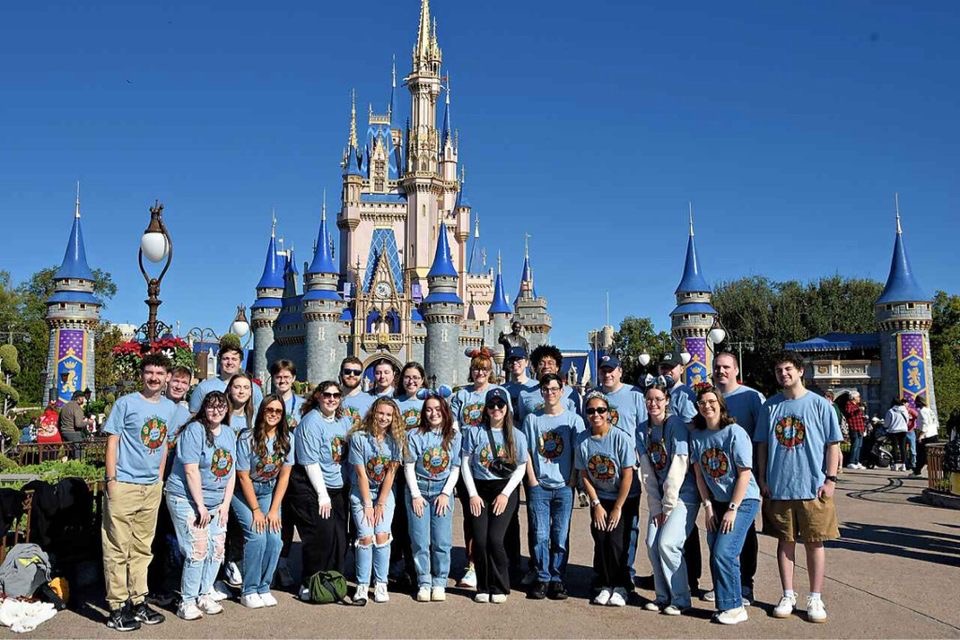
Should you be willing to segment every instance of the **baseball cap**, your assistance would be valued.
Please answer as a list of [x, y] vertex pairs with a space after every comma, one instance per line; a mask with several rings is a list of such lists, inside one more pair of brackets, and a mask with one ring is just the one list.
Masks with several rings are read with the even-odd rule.
[[516, 359], [528, 359], [528, 355], [526, 350], [522, 347], [516, 346], [512, 347], [507, 351], [505, 359], [508, 361]]
[[609, 368], [614, 369], [621, 366], [619, 358], [615, 355], [609, 355], [609, 354], [601, 357], [598, 364], [598, 368]]
[[679, 349], [676, 349], [664, 355], [659, 362], [660, 367], [668, 366], [671, 367], [683, 365]]
[[510, 402], [509, 397], [504, 389], [496, 387], [487, 392], [485, 399], [485, 404], [490, 404], [494, 400], [498, 399], [509, 405]]

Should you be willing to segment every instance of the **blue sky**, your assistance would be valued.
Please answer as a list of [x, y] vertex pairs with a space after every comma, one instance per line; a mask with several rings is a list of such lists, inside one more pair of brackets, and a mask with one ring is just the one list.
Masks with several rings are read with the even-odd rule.
[[[960, 86], [960, 6], [955, 3], [827, 2], [629, 3], [432, 1], [446, 71], [453, 77], [453, 123], [461, 132], [460, 156], [467, 168], [468, 190], [491, 259], [502, 249], [508, 292], [516, 292], [525, 231], [529, 231], [537, 291], [549, 299], [556, 343], [565, 348], [582, 347], [587, 330], [605, 321], [604, 291], [609, 291], [612, 323], [629, 314], [649, 317], [666, 330], [683, 261], [688, 200], [694, 204], [698, 249], [706, 278], [713, 283], [759, 272], [776, 280], [833, 275], [886, 278], [893, 239], [893, 193], [899, 191], [907, 245], [916, 275], [925, 289], [960, 292], [954, 242], [960, 231]], [[135, 252], [153, 200], [162, 199], [175, 245], [174, 263], [163, 284], [161, 318], [225, 330], [238, 303], [251, 304], [262, 264], [273, 206], [302, 263], [315, 238], [323, 190], [339, 193], [339, 158], [347, 136], [350, 89], [356, 88], [362, 113], [369, 101], [382, 112], [388, 99], [390, 58], [396, 53], [400, 75], [407, 73], [417, 22], [419, 0], [370, 0], [364, 3], [161, 2], [9, 2], [0, 30], [0, 212], [6, 223], [2, 267], [18, 281], [41, 267], [59, 263], [72, 217], [75, 179], [81, 181], [83, 221], [90, 264], [110, 271], [120, 288], [105, 315], [113, 321], [140, 324], [147, 316]]]

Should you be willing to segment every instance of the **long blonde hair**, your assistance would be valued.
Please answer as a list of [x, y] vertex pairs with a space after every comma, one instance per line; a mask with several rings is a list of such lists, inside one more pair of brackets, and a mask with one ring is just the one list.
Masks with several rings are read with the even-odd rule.
[[405, 423], [401, 420], [399, 407], [395, 401], [387, 396], [384, 396], [377, 399], [360, 422], [350, 430], [349, 434], [351, 437], [354, 433], [363, 432], [375, 436], [377, 432], [376, 421], [376, 413], [379, 407], [383, 405], [389, 405], [393, 411], [390, 427], [388, 428], [387, 433], [395, 442], [398, 448], [402, 450], [405, 444], [406, 432]]

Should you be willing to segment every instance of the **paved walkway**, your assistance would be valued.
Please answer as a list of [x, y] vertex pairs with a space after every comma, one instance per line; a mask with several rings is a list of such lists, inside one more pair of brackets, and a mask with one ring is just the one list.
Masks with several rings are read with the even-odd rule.
[[[960, 511], [930, 507], [917, 500], [925, 481], [883, 471], [856, 471], [843, 474], [837, 496], [843, 539], [830, 545], [825, 600], [830, 618], [826, 624], [814, 625], [797, 616], [787, 620], [775, 620], [768, 615], [780, 592], [776, 568], [774, 540], [761, 537], [756, 593], [760, 603], [749, 609], [751, 620], [732, 628], [710, 623], [711, 608], [699, 601], [689, 617], [671, 618], [642, 610], [640, 606], [652, 593], [640, 589], [627, 608], [592, 607], [587, 600], [592, 552], [587, 509], [574, 510], [569, 586], [573, 596], [566, 602], [532, 602], [515, 592], [505, 605], [475, 605], [466, 591], [450, 589], [447, 603], [416, 604], [408, 595], [394, 594], [388, 604], [369, 603], [365, 608], [308, 605], [295, 601], [291, 595], [278, 593], [280, 605], [274, 609], [251, 611], [229, 602], [223, 614], [187, 623], [170, 614], [165, 624], [141, 630], [129, 637], [156, 638], [216, 637], [237, 638], [341, 637], [358, 638], [416, 637], [425, 638], [459, 637], [600, 638], [622, 637], [783, 638], [959, 638], [960, 626]], [[102, 602], [95, 602], [78, 612], [63, 612], [32, 634], [39, 637], [74, 638], [120, 636], [102, 626]], [[805, 601], [806, 583], [802, 552], [798, 552], [797, 582], [801, 604]], [[636, 565], [641, 576], [650, 572], [643, 554]]]

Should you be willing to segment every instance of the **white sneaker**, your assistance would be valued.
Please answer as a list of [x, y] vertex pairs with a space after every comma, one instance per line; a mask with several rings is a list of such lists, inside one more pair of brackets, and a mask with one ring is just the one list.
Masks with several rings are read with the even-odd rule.
[[428, 587], [420, 587], [417, 592], [416, 597], [417, 602], [429, 602], [431, 599], [431, 589]]
[[368, 599], [368, 592], [369, 588], [368, 585], [358, 585], [352, 600], [355, 604], [359, 604], [361, 601], [365, 603]]
[[626, 596], [627, 598], [626, 590], [618, 587], [614, 589], [612, 595], [607, 603], [607, 607], [608, 606], [622, 607], [626, 605]]
[[708, 602], [715, 602], [715, 590], [711, 590], [704, 593], [701, 600]]
[[240, 569], [236, 562], [230, 561], [226, 563], [224, 570], [224, 576], [227, 583], [231, 586], [238, 588], [242, 586], [243, 581]]
[[294, 579], [288, 565], [288, 562], [286, 558], [280, 558], [276, 574], [276, 579], [279, 585], [284, 588], [288, 588], [294, 585]]
[[738, 607], [737, 608], [726, 610], [719, 613], [716, 618], [719, 623], [727, 625], [734, 625], [748, 620], [748, 615], [744, 607]]
[[211, 615], [220, 614], [223, 610], [223, 606], [209, 594], [199, 596], [197, 605], [204, 614]]
[[665, 606], [665, 603], [656, 601], [650, 601], [645, 604], [644, 607], [645, 610], [653, 612], [658, 612], [662, 611]]
[[473, 599], [475, 603], [490, 603], [490, 593], [476, 593]]
[[502, 604], [506, 602], [508, 596], [505, 594], [492, 594], [490, 597], [490, 601], [495, 604]]
[[535, 569], [529, 569], [522, 579], [520, 583], [524, 586], [530, 586], [536, 582], [538, 578], [538, 571]]
[[309, 588], [305, 586], [300, 586], [298, 593], [298, 598], [302, 601], [307, 602], [311, 602], [311, 592]]
[[861, 463], [857, 463], [857, 469], [861, 470], [865, 470], [866, 468], [866, 466]]
[[387, 583], [376, 583], [374, 589], [374, 601], [378, 603], [384, 603], [389, 601], [389, 595], [387, 587]]
[[214, 583], [214, 587], [210, 594], [213, 599], [218, 602], [227, 599], [231, 597], [231, 590], [229, 586], [221, 580]]
[[177, 616], [185, 620], [195, 620], [203, 617], [203, 613], [202, 612], [195, 603], [185, 604], [186, 603], [181, 603], [177, 611]]
[[806, 616], [808, 621], [815, 623], [823, 623], [827, 621], [827, 614], [822, 599], [819, 598], [815, 599], [808, 597], [806, 607]]
[[445, 588], [443, 587], [434, 586], [432, 587], [430, 599], [435, 602], [442, 602], [446, 600]]
[[606, 605], [609, 601], [612, 595], [612, 590], [608, 587], [603, 587], [600, 591], [594, 598], [592, 602], [597, 605]]
[[472, 565], [468, 566], [467, 570], [463, 577], [459, 580], [458, 586], [470, 588], [476, 588], [477, 584], [477, 578], [475, 570]]
[[858, 465], [853, 463], [849, 463], [851, 464], [847, 464], [845, 468], [847, 469], [854, 470], [858, 469]]
[[252, 593], [250, 594], [242, 595], [240, 599], [240, 604], [248, 608], [254, 609], [263, 608], [265, 605], [261, 597], [258, 593]]
[[682, 609], [672, 604], [665, 607], [662, 611], [663, 614], [670, 616], [678, 616], [682, 615], [683, 611]]
[[782, 619], [787, 618], [791, 615], [796, 605], [796, 595], [790, 596], [784, 595], [774, 609], [772, 613], [773, 617]]
[[262, 601], [265, 607], [270, 607], [277, 606], [278, 602], [276, 598], [269, 592], [259, 594]]

